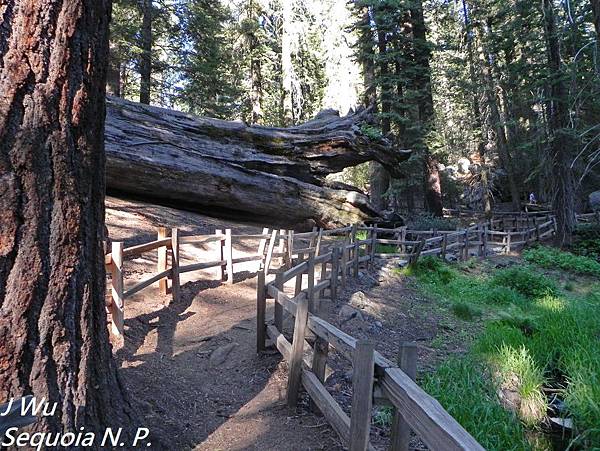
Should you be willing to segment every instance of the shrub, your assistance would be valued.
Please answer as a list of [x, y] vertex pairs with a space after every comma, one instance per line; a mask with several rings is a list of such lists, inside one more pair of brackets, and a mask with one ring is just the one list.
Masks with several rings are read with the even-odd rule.
[[504, 286], [493, 286], [488, 290], [483, 293], [483, 299], [486, 304], [501, 305], [508, 305], [512, 304], [516, 305], [520, 305], [525, 303], [525, 299], [521, 293], [510, 287]]
[[409, 225], [409, 229], [416, 230], [455, 230], [458, 224], [458, 221], [448, 218], [442, 218], [434, 216], [430, 214], [422, 214], [411, 219]]
[[496, 389], [484, 366], [470, 356], [459, 359], [455, 357], [445, 362], [432, 374], [425, 376], [422, 385], [425, 391], [437, 399], [450, 414], [483, 446], [489, 450], [526, 450], [530, 448], [525, 437], [523, 428], [519, 421], [515, 421], [515, 415], [503, 408], [497, 399]]
[[458, 301], [453, 303], [451, 307], [452, 312], [459, 318], [469, 321], [470, 320], [477, 316], [481, 316], [482, 310], [473, 305], [465, 302]]
[[527, 261], [549, 269], [560, 269], [577, 273], [600, 276], [600, 263], [591, 258], [583, 256], [578, 256], [568, 252], [561, 251], [557, 249], [548, 247], [537, 247], [524, 251], [523, 256]]
[[556, 285], [548, 278], [526, 267], [512, 267], [497, 272], [493, 277], [491, 281], [493, 286], [504, 286], [515, 290], [525, 296], [532, 298], [537, 298], [556, 292]]
[[405, 275], [417, 275], [430, 283], [446, 285], [456, 278], [456, 272], [440, 259], [432, 256], [425, 256], [427, 257], [420, 258], [414, 268], [404, 271]]

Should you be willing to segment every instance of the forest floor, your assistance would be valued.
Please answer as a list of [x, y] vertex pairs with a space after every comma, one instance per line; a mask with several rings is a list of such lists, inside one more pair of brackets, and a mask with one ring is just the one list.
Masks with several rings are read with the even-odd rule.
[[[256, 263], [248, 263], [246, 268], [236, 269], [236, 285], [222, 284], [213, 270], [184, 274], [180, 301], [173, 303], [170, 295], [160, 295], [156, 284], [127, 299], [125, 310], [125, 342], [117, 344], [116, 356], [121, 367], [120, 374], [136, 408], [158, 443], [154, 449], [238, 450], [247, 449], [276, 450], [340, 450], [344, 448], [323, 417], [311, 413], [306, 395], [295, 412], [290, 412], [285, 405], [287, 366], [275, 350], [259, 355], [255, 352], [255, 280], [252, 276]], [[385, 266], [371, 272], [361, 271], [359, 279], [351, 279], [335, 303], [323, 301], [320, 315], [354, 337], [371, 339], [384, 356], [394, 360], [403, 341], [416, 341], [419, 345], [419, 371], [431, 371], [450, 354], [463, 352], [464, 335], [475, 332], [458, 330], [453, 316], [420, 294], [412, 282], [393, 273]], [[106, 205], [109, 234], [112, 241], [125, 241], [125, 247], [155, 239], [157, 226], [178, 227], [184, 234], [214, 233], [215, 229], [232, 228], [235, 233], [257, 233], [257, 228], [218, 220], [187, 212], [108, 197]], [[352, 393], [350, 364], [332, 351], [329, 361], [330, 369], [326, 384], [343, 408], [349, 412]], [[125, 262], [125, 284], [129, 286], [155, 270], [156, 256], [153, 252]], [[371, 440], [376, 447], [383, 448], [389, 442], [389, 430], [383, 417], [387, 413], [376, 411]], [[186, 246], [182, 250], [182, 265], [211, 250], [203, 247]], [[343, 316], [345, 304], [361, 313], [352, 319]], [[284, 329], [291, 334], [292, 322], [287, 318]], [[255, 243], [247, 243], [247, 253], [255, 252]]]

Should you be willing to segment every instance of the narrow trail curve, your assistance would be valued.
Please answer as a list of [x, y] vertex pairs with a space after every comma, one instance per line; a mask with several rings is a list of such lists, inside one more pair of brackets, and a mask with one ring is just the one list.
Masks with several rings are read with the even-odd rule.
[[[216, 281], [212, 276], [201, 282], [183, 281], [181, 300], [174, 304], [169, 296], [162, 296], [154, 286], [127, 300], [125, 322], [125, 345], [114, 354], [121, 366], [119, 372], [134, 404], [156, 441], [150, 449], [189, 450], [342, 450], [336, 435], [323, 418], [310, 413], [305, 402], [294, 412], [288, 410], [285, 403], [287, 368], [277, 353], [257, 355], [255, 348], [255, 311], [256, 307], [255, 280], [249, 278], [231, 286]], [[219, 227], [233, 226], [199, 216], [144, 204], [131, 203], [109, 198], [107, 202], [107, 222], [112, 240], [126, 240], [130, 237], [153, 233], [158, 222], [165, 226], [186, 224], [189, 229], [201, 232]], [[154, 255], [148, 254], [148, 259], [136, 259], [126, 266], [128, 281], [155, 265]], [[218, 365], [211, 356], [217, 351], [231, 350]]]

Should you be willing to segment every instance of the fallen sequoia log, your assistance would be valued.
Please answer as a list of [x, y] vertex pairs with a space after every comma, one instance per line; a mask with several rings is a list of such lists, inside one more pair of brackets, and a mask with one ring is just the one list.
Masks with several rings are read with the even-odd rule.
[[385, 139], [368, 137], [365, 126], [373, 122], [373, 114], [366, 109], [342, 118], [332, 110], [322, 112], [312, 121], [289, 129], [246, 125], [242, 123], [197, 117], [183, 113], [109, 97], [107, 101], [106, 142], [107, 168], [106, 180], [108, 193], [134, 198], [218, 217], [285, 227], [315, 225], [329, 227], [365, 220], [379, 215], [364, 194], [344, 185], [329, 182], [325, 176], [366, 161], [377, 160], [394, 173], [398, 163], [408, 158], [410, 152], [394, 150]]

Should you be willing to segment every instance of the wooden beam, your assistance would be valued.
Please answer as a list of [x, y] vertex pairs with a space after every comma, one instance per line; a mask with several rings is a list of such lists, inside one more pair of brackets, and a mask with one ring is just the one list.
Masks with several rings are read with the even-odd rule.
[[[167, 246], [163, 246], [158, 248], [157, 263], [157, 272], [161, 273], [167, 270]], [[159, 280], [159, 291], [161, 295], [166, 295], [168, 291], [168, 278], [164, 277]], [[165, 227], [159, 227], [157, 237], [159, 241], [167, 238], [168, 234], [168, 229]]]
[[171, 266], [172, 292], [172, 296], [173, 302], [178, 302], [180, 298], [180, 281], [179, 264], [180, 260], [179, 247], [179, 231], [176, 227], [171, 230], [171, 238], [172, 242], [171, 247]]
[[300, 299], [297, 304], [297, 308], [295, 320], [294, 331], [289, 366], [287, 392], [287, 401], [288, 407], [293, 408], [297, 406], [301, 381], [302, 362], [303, 358], [304, 343], [308, 314], [308, 301], [305, 299]]
[[366, 451], [368, 447], [371, 421], [372, 407], [373, 380], [374, 376], [374, 347], [372, 343], [364, 340], [360, 340], [356, 342], [353, 359], [353, 392], [351, 416], [350, 441], [350, 451]]

